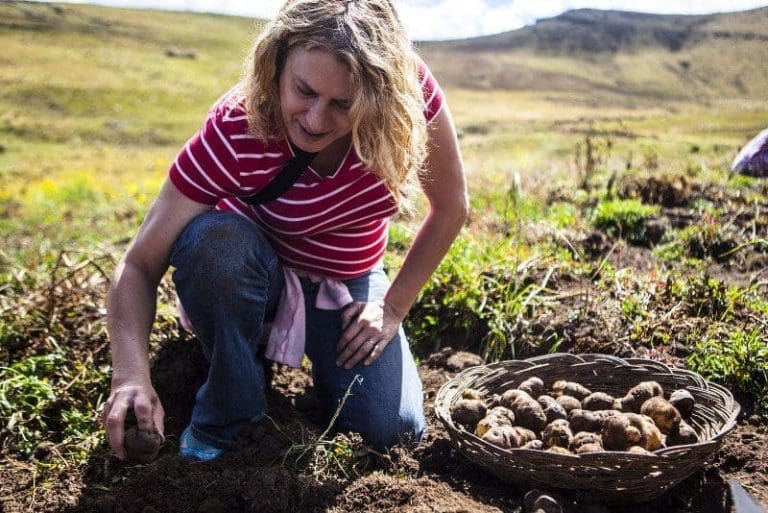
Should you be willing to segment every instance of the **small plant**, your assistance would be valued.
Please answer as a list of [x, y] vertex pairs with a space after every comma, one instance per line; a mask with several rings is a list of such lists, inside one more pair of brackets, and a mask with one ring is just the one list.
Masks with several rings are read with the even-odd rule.
[[641, 301], [636, 297], [631, 295], [624, 298], [621, 302], [621, 307], [622, 313], [629, 322], [645, 319], [648, 315], [648, 314]]
[[731, 389], [737, 394], [754, 400], [760, 413], [768, 414], [768, 346], [765, 336], [759, 327], [748, 332], [738, 329], [726, 337], [708, 337], [696, 345], [696, 350], [689, 356], [687, 363], [690, 368], [707, 378], [718, 382]]
[[282, 465], [292, 461], [294, 468], [303, 467], [306, 473], [320, 478], [326, 478], [340, 472], [347, 478], [359, 474], [357, 466], [361, 457], [366, 454], [376, 452], [367, 447], [358, 433], [339, 433], [329, 436], [347, 400], [352, 395], [352, 387], [362, 384], [363, 379], [358, 373], [351, 381], [347, 389], [326, 428], [320, 435], [311, 436], [309, 440], [295, 441], [272, 419], [273, 425], [292, 443], [282, 457]]
[[686, 251], [684, 245], [678, 238], [669, 242], [656, 246], [653, 250], [653, 255], [658, 258], [670, 262], [680, 261], [686, 254]]
[[733, 251], [738, 245], [736, 238], [728, 232], [728, 228], [713, 222], [688, 227], [680, 231], [679, 238], [688, 255], [695, 258], [702, 259], [711, 258], [718, 261], [722, 261], [726, 260], [731, 256]]
[[585, 137], [584, 141], [576, 144], [574, 159], [575, 166], [579, 177], [578, 188], [589, 191], [591, 187], [591, 183], [594, 177], [601, 167], [603, 167], [609, 158], [613, 143], [610, 138], [601, 139], [595, 138], [595, 130], [592, 125], [589, 132]]
[[726, 319], [732, 311], [732, 296], [723, 282], [712, 278], [705, 273], [697, 275], [678, 279], [668, 278], [667, 289], [673, 299], [682, 302], [690, 314], [699, 317], [709, 317], [721, 321]]
[[527, 319], [534, 317], [539, 306], [546, 302], [545, 290], [548, 275], [542, 284], [535, 283], [526, 275], [532, 261], [528, 261], [511, 270], [496, 269], [483, 273], [480, 288], [483, 294], [483, 299], [478, 309], [478, 314], [486, 330], [481, 341], [482, 354], [486, 360], [496, 361], [505, 358], [519, 358], [522, 347], [514, 339]]
[[0, 367], [0, 417], [8, 420], [0, 433], [0, 440], [5, 445], [5, 440], [9, 438], [15, 443], [23, 454], [30, 454], [42, 435], [48, 431], [45, 410], [56, 397], [54, 388], [50, 382], [50, 377], [61, 362], [61, 357], [55, 353], [42, 356], [30, 357], [7, 367]]
[[642, 244], [646, 242], [646, 229], [648, 221], [659, 212], [659, 207], [646, 205], [635, 199], [625, 200], [604, 200], [597, 205], [592, 214], [592, 221], [595, 226], [605, 231], [612, 236], [622, 237], [629, 241]]

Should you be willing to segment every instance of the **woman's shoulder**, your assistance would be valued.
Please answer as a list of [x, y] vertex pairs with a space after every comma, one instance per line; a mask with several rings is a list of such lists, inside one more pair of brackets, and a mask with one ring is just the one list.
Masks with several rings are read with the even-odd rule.
[[282, 146], [281, 140], [262, 140], [250, 134], [249, 129], [248, 117], [245, 102], [245, 98], [240, 85], [236, 85], [218, 98], [211, 107], [207, 116], [206, 123], [220, 139], [233, 148], [235, 154], [239, 156], [240, 153], [251, 154], [261, 149], [265, 150]]
[[239, 84], [231, 88], [217, 99], [210, 108], [208, 115], [209, 118], [213, 118], [221, 122], [237, 123], [239, 126], [244, 124], [247, 131], [247, 114], [245, 106], [245, 97]]
[[418, 78], [423, 95], [424, 105], [424, 114], [427, 122], [431, 122], [439, 113], [442, 109], [444, 102], [444, 95], [436, 79], [423, 59], [416, 53], [416, 58], [418, 73]]

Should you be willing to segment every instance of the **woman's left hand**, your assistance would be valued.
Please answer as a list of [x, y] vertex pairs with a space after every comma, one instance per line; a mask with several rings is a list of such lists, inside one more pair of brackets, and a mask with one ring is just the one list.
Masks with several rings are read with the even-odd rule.
[[396, 335], [404, 316], [402, 316], [392, 308], [383, 299], [375, 302], [355, 302], [347, 306], [342, 312], [342, 323], [345, 328], [337, 345], [338, 356], [336, 362], [337, 366], [342, 366], [346, 369], [350, 369], [362, 361], [364, 365], [369, 365], [377, 360], [386, 346]]

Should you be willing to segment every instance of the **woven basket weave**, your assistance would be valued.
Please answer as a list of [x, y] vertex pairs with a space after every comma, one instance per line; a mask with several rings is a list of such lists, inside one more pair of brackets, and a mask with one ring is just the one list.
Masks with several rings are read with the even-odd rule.
[[[455, 447], [470, 460], [505, 481], [537, 487], [583, 490], [610, 503], [641, 502], [656, 498], [709, 463], [721, 445], [724, 437], [734, 426], [740, 408], [729, 391], [722, 386], [708, 382], [696, 373], [667, 366], [655, 361], [640, 359], [627, 359], [595, 354], [555, 354], [523, 360], [506, 361], [467, 369], [443, 385], [437, 395], [434, 406], [435, 414], [445, 426]], [[557, 380], [564, 379], [580, 383], [593, 391], [601, 391], [620, 398], [633, 386], [643, 381], [658, 381], [667, 393], [684, 387], [693, 395], [696, 405], [688, 422], [698, 433], [699, 443], [659, 449], [648, 455], [613, 451], [570, 456], [534, 450], [499, 448], [464, 430], [451, 419], [450, 408], [466, 388], [476, 389], [487, 397], [514, 387], [532, 375], [540, 377], [548, 388]]]

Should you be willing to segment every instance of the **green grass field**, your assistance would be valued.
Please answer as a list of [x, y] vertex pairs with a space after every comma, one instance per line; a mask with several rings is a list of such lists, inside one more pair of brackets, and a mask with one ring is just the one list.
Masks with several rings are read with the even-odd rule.
[[[730, 387], [751, 414], [768, 412], [768, 359], [765, 257], [768, 252], [768, 187], [757, 180], [729, 175], [728, 165], [742, 145], [766, 124], [768, 105], [753, 92], [766, 90], [766, 75], [748, 71], [759, 82], [741, 90], [734, 87], [710, 52], [696, 47], [681, 56], [661, 55], [658, 50], [638, 55], [618, 55], [605, 64], [522, 52], [504, 57], [519, 67], [561, 74], [582, 84], [573, 91], [534, 85], [526, 90], [468, 87], [438, 73], [457, 124], [471, 192], [472, 217], [409, 315], [407, 329], [419, 359], [451, 343], [475, 351], [488, 361], [563, 350], [646, 356], [687, 366]], [[0, 2], [0, 268], [0, 418], [9, 419], [1, 429], [2, 457], [13, 459], [21, 473], [54, 490], [58, 472], [70, 467], [84, 473], [107, 450], [97, 414], [108, 392], [110, 370], [105, 327], [104, 297], [111, 270], [137, 229], [179, 148], [196, 132], [212, 102], [237, 81], [257, 22], [234, 17], [15, 2]], [[178, 336], [171, 283], [164, 280], [152, 351]], [[685, 93], [668, 65], [683, 58], [693, 60], [709, 86], [707, 98]], [[418, 226], [419, 214], [395, 220], [386, 263], [395, 270]], [[579, 318], [600, 333], [582, 344], [571, 330]], [[43, 441], [54, 441], [58, 456], [43, 463], [33, 458]], [[193, 59], [166, 57], [169, 47], [196, 52]], [[427, 63], [433, 54], [437, 70], [445, 68], [444, 56], [425, 49]], [[717, 58], [737, 62], [734, 48], [724, 48]], [[652, 228], [658, 220], [668, 223], [656, 239]], [[107, 490], [118, 481], [98, 484]]]

